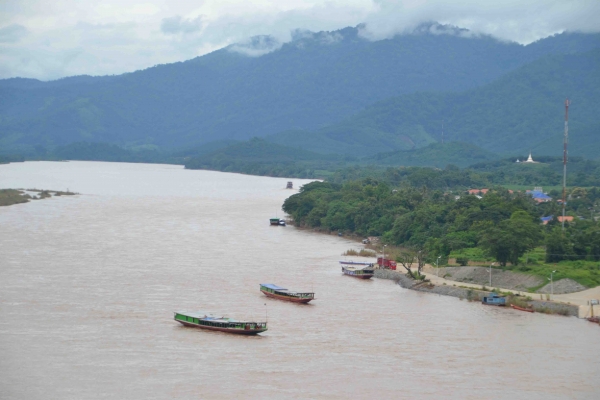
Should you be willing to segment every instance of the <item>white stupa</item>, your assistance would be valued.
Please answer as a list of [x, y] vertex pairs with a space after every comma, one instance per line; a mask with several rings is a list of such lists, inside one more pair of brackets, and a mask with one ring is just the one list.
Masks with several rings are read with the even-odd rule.
[[523, 163], [539, 163], [535, 161], [532, 158], [531, 152], [530, 152], [528, 157], [526, 161], [523, 161]]

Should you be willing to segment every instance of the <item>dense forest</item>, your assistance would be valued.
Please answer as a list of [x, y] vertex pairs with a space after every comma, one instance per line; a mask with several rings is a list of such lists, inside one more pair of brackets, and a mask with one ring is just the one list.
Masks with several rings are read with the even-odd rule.
[[575, 273], [568, 273], [572, 270], [565, 267], [558, 273], [577, 280], [584, 285], [593, 286], [600, 284], [600, 272], [596, 261], [600, 261], [600, 225], [590, 217], [596, 216], [600, 205], [600, 189], [573, 189], [570, 193], [571, 200], [568, 204], [569, 215], [575, 215], [580, 210], [590, 210], [586, 216], [576, 217], [573, 223], [568, 223], [566, 232], [562, 232], [556, 218], [546, 225], [542, 225], [540, 217], [550, 215], [557, 216], [561, 212], [556, 201], [538, 204], [525, 192], [514, 192], [498, 187], [482, 196], [469, 195], [462, 191], [451, 192], [433, 189], [426, 186], [400, 186], [370, 178], [338, 184], [329, 182], [314, 182], [303, 186], [299, 193], [288, 198], [282, 207], [293, 219], [296, 225], [328, 231], [336, 231], [364, 236], [380, 236], [383, 242], [419, 250], [425, 253], [430, 261], [440, 258], [447, 259], [450, 253], [466, 249], [477, 249], [496, 260], [502, 267], [521, 268], [525, 271], [531, 270], [531, 264], [521, 267], [522, 257], [540, 245], [546, 245], [546, 253], [541, 263], [578, 263]]

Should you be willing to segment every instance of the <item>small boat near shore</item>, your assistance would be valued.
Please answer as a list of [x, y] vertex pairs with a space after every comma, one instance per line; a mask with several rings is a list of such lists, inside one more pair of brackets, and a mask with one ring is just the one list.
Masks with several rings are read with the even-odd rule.
[[178, 312], [175, 312], [174, 319], [185, 326], [193, 327], [210, 330], [247, 335], [254, 335], [263, 332], [267, 330], [267, 322], [262, 322], [240, 321], [234, 319], [221, 316], [219, 317], [203, 312], [189, 312], [182, 311]]
[[342, 272], [346, 275], [362, 279], [369, 279], [374, 276], [374, 271], [373, 264], [364, 262], [343, 261], [339, 261], [340, 265], [341, 263]]
[[275, 217], [276, 218], [270, 218], [270, 225], [273, 226], [279, 226], [280, 224], [281, 219], [280, 221], [280, 219]]
[[524, 308], [519, 306], [513, 305], [515, 304], [510, 304], [510, 306], [514, 309], [522, 311], [527, 312], [533, 313], [535, 311], [531, 308]]
[[315, 299], [314, 293], [310, 292], [294, 292], [290, 291], [286, 288], [280, 287], [274, 284], [260, 284], [260, 291], [268, 297], [274, 298], [282, 300], [287, 301], [298, 303], [307, 303]]
[[483, 297], [482, 302], [482, 304], [488, 305], [499, 306], [506, 306], [506, 298], [494, 293], [490, 293], [490, 295], [488, 296]]

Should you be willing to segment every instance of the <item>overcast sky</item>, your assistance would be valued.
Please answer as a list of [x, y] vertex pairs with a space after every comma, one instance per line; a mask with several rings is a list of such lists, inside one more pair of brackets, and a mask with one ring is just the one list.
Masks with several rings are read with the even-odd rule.
[[97, 75], [118, 74], [162, 64], [190, 59], [234, 43], [242, 42], [255, 35], [271, 35], [281, 42], [290, 40], [292, 30], [300, 29], [314, 31], [333, 30], [365, 23], [364, 36], [372, 41], [407, 32], [423, 22], [435, 21], [493, 35], [501, 39], [527, 43], [563, 31], [600, 32], [600, 0], [386, 0], [180, 0], [102, 0], [97, 2], [76, 0], [0, 0], [0, 78], [25, 77], [47, 80], [82, 74]]

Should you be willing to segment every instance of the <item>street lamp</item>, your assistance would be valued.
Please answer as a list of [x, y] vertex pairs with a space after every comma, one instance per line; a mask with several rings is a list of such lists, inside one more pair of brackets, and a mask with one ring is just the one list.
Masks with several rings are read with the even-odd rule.
[[436, 261], [436, 277], [439, 276], [439, 261], [441, 257], [442, 256], [439, 256]]
[[385, 270], [385, 247], [388, 245], [383, 245], [383, 255], [382, 262], [382, 266]]
[[494, 261], [491, 265], [490, 263], [489, 272], [489, 285], [491, 289], [492, 286], [492, 267], [495, 263]]
[[551, 299], [553, 295], [553, 274], [556, 273], [556, 270], [555, 270], [551, 272], [551, 274], [550, 278], [547, 278], [550, 280], [551, 284]]

